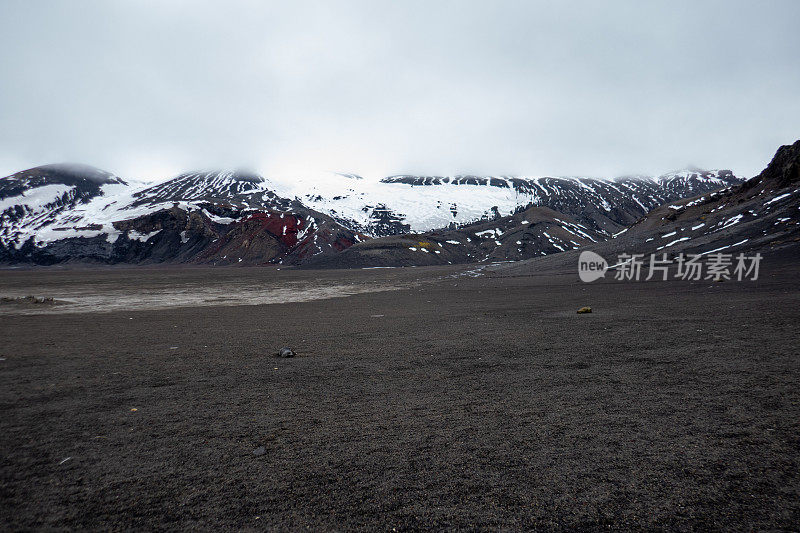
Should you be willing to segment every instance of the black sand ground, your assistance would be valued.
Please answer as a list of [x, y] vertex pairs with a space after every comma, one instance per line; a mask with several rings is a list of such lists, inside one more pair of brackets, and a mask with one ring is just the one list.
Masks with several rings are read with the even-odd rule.
[[[277, 529], [281, 530], [534, 529], [796, 529], [800, 520], [800, 282], [793, 267], [769, 270], [760, 282], [715, 282], [579, 283], [574, 275], [460, 278], [426, 284], [415, 280], [442, 278], [449, 270], [347, 272], [349, 279], [402, 276], [412, 288], [313, 302], [258, 306], [198, 307], [150, 311], [0, 317], [0, 452], [0, 529]], [[110, 283], [136, 291], [144, 278], [168, 284], [186, 275], [210, 284], [264, 276], [264, 270], [0, 272], [0, 293], [23, 284]], [[286, 344], [303, 356], [292, 360], [272, 359], [270, 353]], [[310, 282], [333, 273], [291, 272], [283, 275]], [[585, 304], [595, 311], [589, 315], [575, 314]]]

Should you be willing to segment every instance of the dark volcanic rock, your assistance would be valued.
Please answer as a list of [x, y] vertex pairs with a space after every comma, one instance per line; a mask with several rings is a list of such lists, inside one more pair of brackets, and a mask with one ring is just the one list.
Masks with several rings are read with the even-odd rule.
[[[780, 148], [768, 166], [757, 176], [744, 183], [657, 208], [619, 237], [588, 247], [610, 261], [622, 253], [639, 253], [649, 260], [649, 254], [667, 254], [671, 258], [681, 253], [692, 254], [722, 253], [735, 255], [773, 252], [790, 253], [800, 248], [800, 141]], [[534, 266], [532, 265], [518, 265], [520, 273]], [[578, 257], [571, 257], [567, 261], [574, 262]]]
[[281, 358], [291, 358], [296, 356], [296, 354], [291, 348], [287, 347], [283, 347], [278, 351], [277, 356]]
[[757, 184], [762, 184], [768, 187], [771, 186], [777, 189], [783, 188], [800, 182], [800, 139], [793, 144], [781, 146], [767, 167], [756, 177], [748, 181], [742, 189], [746, 190]]
[[307, 262], [304, 266], [311, 268], [354, 268], [400, 266], [420, 266], [465, 263], [514, 261], [556, 253], [605, 240], [606, 235], [590, 228], [583, 226], [570, 217], [543, 207], [531, 207], [511, 216], [469, 225], [456, 229], [373, 239], [357, 244], [338, 255], [331, 255]]

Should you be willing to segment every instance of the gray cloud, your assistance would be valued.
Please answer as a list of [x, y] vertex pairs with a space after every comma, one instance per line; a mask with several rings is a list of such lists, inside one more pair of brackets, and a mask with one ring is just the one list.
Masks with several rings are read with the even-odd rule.
[[289, 174], [321, 169], [380, 175], [404, 172], [611, 175], [659, 172], [688, 165], [731, 168], [745, 176], [758, 173], [778, 146], [800, 138], [800, 32], [800, 2], [653, 2], [548, 2], [470, 1], [336, 2], [52, 1], [6, 0], [0, 4], [0, 175], [47, 162], [80, 160], [129, 177], [156, 177], [195, 167], [245, 166], [270, 174]]

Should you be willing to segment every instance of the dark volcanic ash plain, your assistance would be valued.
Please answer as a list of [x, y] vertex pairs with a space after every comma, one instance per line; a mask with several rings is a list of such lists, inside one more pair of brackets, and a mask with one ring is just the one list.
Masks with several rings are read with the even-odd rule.
[[[136, 291], [161, 284], [224, 287], [235, 279], [258, 285], [270, 276], [312, 286], [337, 276], [355, 284], [402, 287], [339, 298], [264, 305], [216, 304], [80, 313], [5, 311], [0, 316], [0, 403], [0, 526], [5, 530], [52, 529], [264, 529], [277, 530], [552, 529], [791, 530], [800, 522], [800, 360], [800, 295], [795, 258], [764, 258], [761, 280], [753, 282], [579, 282], [575, 270], [555, 272], [484, 270], [465, 275], [466, 268], [360, 270], [343, 273], [257, 269], [184, 269], [3, 271], [0, 281], [2, 294], [34, 286], [53, 293], [70, 286]], [[299, 355], [289, 360], [272, 357], [283, 345]], [[592, 306], [592, 314], [576, 314], [581, 306]]]

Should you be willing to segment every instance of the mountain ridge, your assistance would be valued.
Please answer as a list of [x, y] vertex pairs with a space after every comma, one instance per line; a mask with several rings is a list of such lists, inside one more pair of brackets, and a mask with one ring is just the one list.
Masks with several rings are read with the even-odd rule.
[[[596, 240], [604, 240], [663, 203], [742, 181], [727, 170], [691, 172], [686, 171], [645, 178], [621, 178], [609, 181], [587, 178], [449, 177], [403, 176], [371, 183], [348, 174], [336, 174], [339, 181], [310, 185], [302, 179], [290, 186], [249, 171], [189, 171], [159, 183], [135, 184], [96, 168], [68, 163], [32, 168], [0, 180], [0, 255], [0, 262], [48, 264], [63, 262], [145, 263], [194, 262], [213, 264], [316, 263], [373, 237], [416, 234], [423, 230], [463, 236], [460, 227], [514, 217], [520, 210], [536, 207], [558, 214], [565, 222], [551, 221], [569, 234], [567, 222]], [[504, 238], [477, 244], [470, 252], [453, 254], [454, 261], [477, 260], [479, 256], [517, 259], [561, 250], [564, 246], [585, 244], [580, 236], [553, 244], [551, 237], [522, 231], [525, 242], [538, 244], [512, 253], [509, 243], [497, 244], [498, 250], [489, 249]]]
[[[652, 254], [670, 257], [693, 254], [704, 256], [709, 254], [746, 255], [760, 254], [794, 260], [800, 259], [800, 139], [792, 144], [781, 146], [761, 173], [740, 184], [723, 188], [716, 191], [666, 204], [654, 209], [617, 237], [597, 244], [588, 245], [585, 249], [593, 251], [610, 261], [622, 254], [638, 254], [647, 259]], [[562, 269], [575, 266], [577, 259], [577, 251], [537, 262], [522, 261], [514, 265], [498, 266], [505, 273], [525, 274], [540, 269]]]

